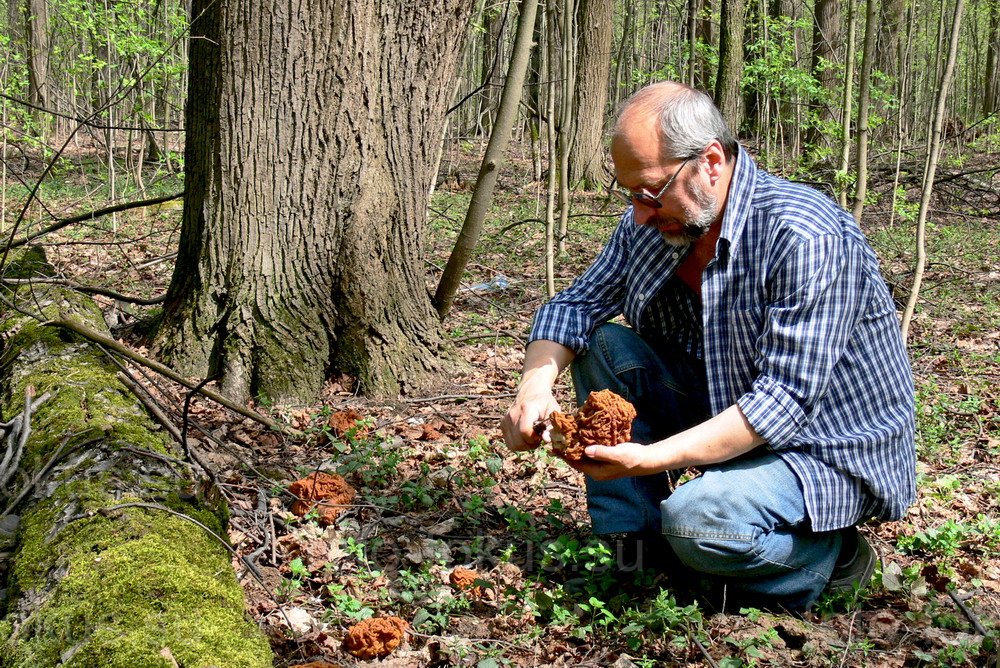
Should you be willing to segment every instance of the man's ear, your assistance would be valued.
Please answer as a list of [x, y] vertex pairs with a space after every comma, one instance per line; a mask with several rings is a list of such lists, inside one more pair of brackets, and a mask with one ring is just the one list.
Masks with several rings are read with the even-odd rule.
[[703, 154], [708, 164], [708, 173], [713, 185], [721, 178], [727, 165], [726, 155], [721, 143], [715, 139], [705, 150]]

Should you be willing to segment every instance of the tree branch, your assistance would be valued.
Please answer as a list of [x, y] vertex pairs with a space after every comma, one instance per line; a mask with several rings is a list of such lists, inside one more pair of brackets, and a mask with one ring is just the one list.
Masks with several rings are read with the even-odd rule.
[[273, 430], [295, 436], [302, 436], [302, 432], [287, 425], [283, 425], [244, 407], [213, 391], [203, 387], [198, 389], [199, 384], [191, 381], [167, 366], [138, 354], [117, 341], [70, 319], [64, 317], [44, 322], [44, 325], [64, 328], [74, 332], [85, 338], [119, 354], [168, 378], [243, 416], [251, 419]]
[[61, 219], [40, 231], [27, 235], [21, 239], [10, 241], [7, 250], [22, 246], [39, 237], [64, 228], [72, 224], [92, 220], [110, 214], [132, 209], [156, 205], [182, 198], [185, 194], [183, 192], [139, 201], [122, 203], [68, 218]]

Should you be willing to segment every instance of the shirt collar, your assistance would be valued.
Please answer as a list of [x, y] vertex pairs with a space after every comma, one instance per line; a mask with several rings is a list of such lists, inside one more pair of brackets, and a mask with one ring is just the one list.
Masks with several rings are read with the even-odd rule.
[[729, 187], [720, 235], [720, 240], [726, 240], [730, 252], [739, 239], [750, 213], [750, 206], [755, 188], [758, 172], [757, 166], [744, 148], [740, 144], [736, 158], [736, 163]]

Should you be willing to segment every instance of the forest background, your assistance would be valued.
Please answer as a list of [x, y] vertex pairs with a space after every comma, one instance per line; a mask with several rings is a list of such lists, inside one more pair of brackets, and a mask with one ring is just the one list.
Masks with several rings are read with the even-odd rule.
[[[26, 313], [47, 324], [36, 286], [55, 285], [95, 297], [113, 339], [134, 357], [120, 360], [232, 513], [228, 529], [249, 609], [282, 666], [318, 657], [341, 664], [358, 662], [340, 645], [351, 623], [398, 614], [412, 631], [390, 660], [403, 665], [982, 665], [995, 661], [1000, 589], [1000, 397], [1000, 272], [997, 221], [1000, 216], [1000, 1], [755, 0], [581, 0], [549, 3], [472, 1], [259, 5], [243, 2], [8, 0], [0, 34], [0, 228], [5, 272], [24, 247], [45, 249], [50, 276], [30, 282], [6, 272], [4, 318]], [[823, 190], [853, 213], [875, 247], [901, 316], [916, 376], [920, 499], [905, 521], [865, 527], [883, 560], [872, 589], [852, 597], [826, 598], [803, 619], [751, 609], [712, 611], [667, 574], [644, 572], [625, 584], [603, 570], [615, 557], [588, 537], [579, 476], [545, 453], [513, 458], [498, 440], [496, 425], [517, 382], [523, 338], [535, 308], [592, 260], [621, 213], [608, 188], [607, 132], [622, 101], [644, 84], [667, 78], [710, 91], [747, 148], [764, 169]], [[57, 643], [29, 645], [46, 625], [26, 622], [24, 577], [7, 564], [10, 592], [1, 665], [43, 665], [31, 651], [64, 656], [89, 633], [69, 624]], [[317, 469], [342, 474], [359, 496], [333, 524], [289, 512], [288, 482]], [[139, 374], [147, 355], [167, 361], [182, 377]], [[476, 587], [462, 590], [448, 583], [456, 565], [476, 570]], [[21, 525], [7, 557], [23, 561], [27, 529]], [[5, 420], [24, 395], [7, 389]], [[215, 390], [228, 407], [184, 387]], [[6, 467], [3, 484], [32, 476]]]

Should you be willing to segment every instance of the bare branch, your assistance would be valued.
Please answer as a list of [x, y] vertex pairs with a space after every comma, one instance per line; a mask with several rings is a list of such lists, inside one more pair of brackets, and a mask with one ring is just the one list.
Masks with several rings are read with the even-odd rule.
[[11, 241], [7, 246], [8, 250], [22, 246], [37, 238], [61, 229], [73, 224], [92, 220], [110, 214], [132, 209], [156, 205], [182, 198], [185, 194], [181, 192], [155, 198], [118, 204], [68, 218], [60, 219], [55, 223], [37, 232], [29, 234], [20, 239]]

